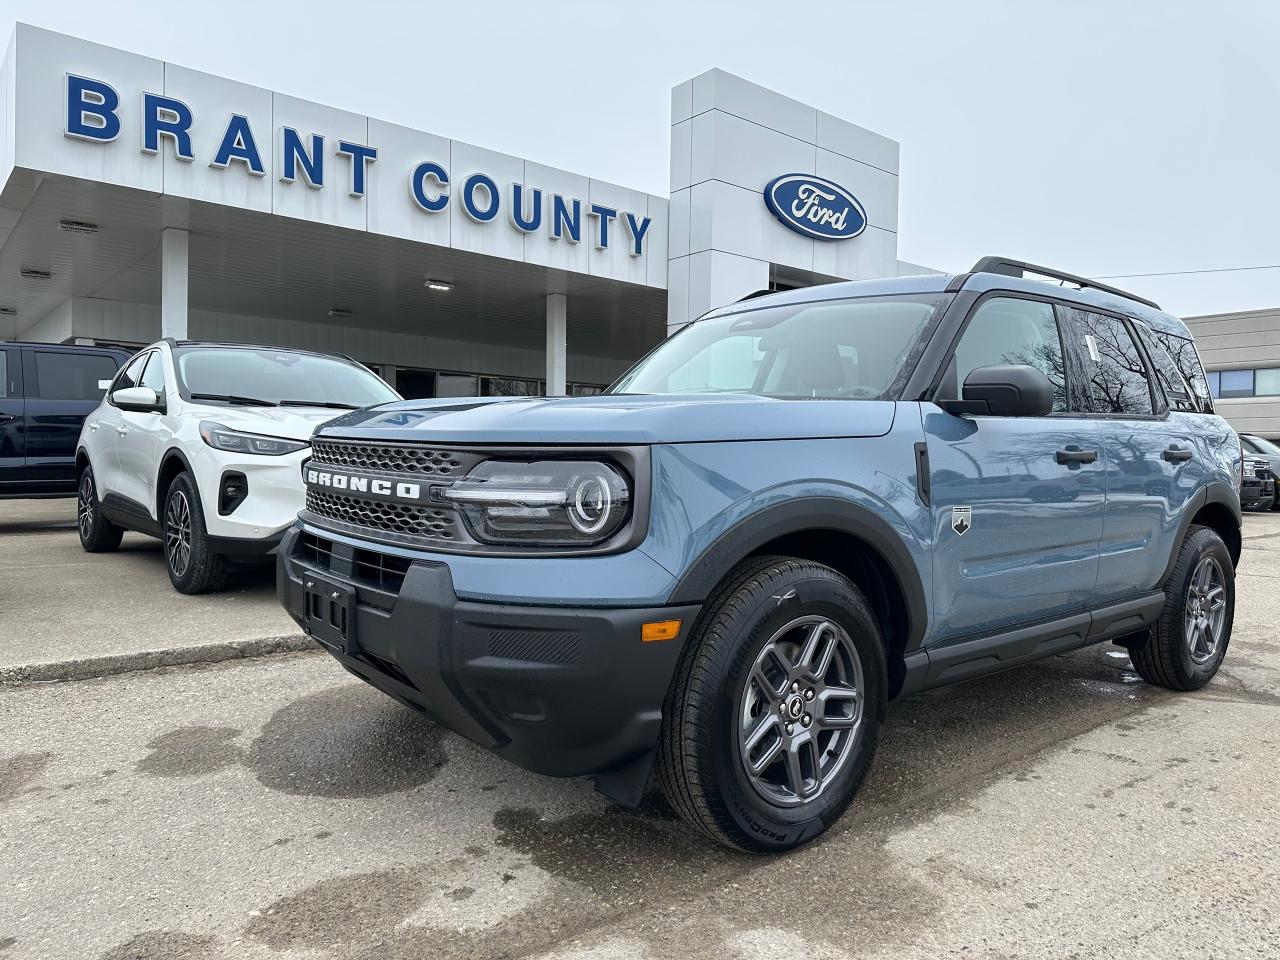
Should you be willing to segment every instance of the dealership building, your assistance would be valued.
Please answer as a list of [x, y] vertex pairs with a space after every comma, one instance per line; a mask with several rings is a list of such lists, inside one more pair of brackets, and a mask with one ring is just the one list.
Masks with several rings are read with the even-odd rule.
[[1186, 321], [1196, 339], [1201, 358], [1208, 373], [1209, 385], [1215, 400], [1215, 409], [1227, 419], [1238, 432], [1258, 435], [1273, 440], [1280, 440], [1280, 308], [1188, 317]]
[[897, 260], [898, 143], [720, 70], [710, 70], [671, 90], [670, 194], [659, 196], [485, 148], [19, 23], [0, 66], [0, 340], [141, 345], [162, 337], [265, 343], [344, 353], [367, 363], [409, 397], [598, 391], [670, 331], [707, 310], [761, 290], [928, 271]]

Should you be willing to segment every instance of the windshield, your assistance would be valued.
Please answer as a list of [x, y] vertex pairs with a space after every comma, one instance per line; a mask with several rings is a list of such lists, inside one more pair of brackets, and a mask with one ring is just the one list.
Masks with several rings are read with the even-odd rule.
[[713, 317], [693, 322], [626, 373], [608, 392], [618, 394], [746, 393], [784, 399], [882, 399], [896, 396], [912, 366], [908, 361], [926, 340], [921, 334], [930, 329], [951, 298], [947, 294], [794, 304]]
[[1246, 447], [1254, 452], [1265, 454], [1271, 456], [1280, 456], [1280, 447], [1270, 441], [1260, 437], [1253, 436], [1241, 437]]
[[398, 400], [398, 395], [367, 368], [338, 358], [280, 350], [233, 348], [192, 348], [177, 352], [176, 363], [184, 394], [191, 399], [246, 405], [306, 405], [356, 408]]

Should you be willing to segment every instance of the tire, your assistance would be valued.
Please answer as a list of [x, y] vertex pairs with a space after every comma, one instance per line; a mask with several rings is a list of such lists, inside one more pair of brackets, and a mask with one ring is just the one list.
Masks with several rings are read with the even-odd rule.
[[211, 549], [205, 524], [202, 505], [193, 479], [188, 472], [182, 472], [174, 478], [165, 494], [165, 504], [161, 519], [165, 561], [171, 583], [180, 592], [186, 594], [199, 594], [219, 591], [225, 584], [227, 576], [223, 558]]
[[[666, 700], [657, 760], [659, 782], [669, 802], [681, 816], [715, 841], [746, 852], [763, 853], [790, 850], [816, 838], [842, 814], [862, 784], [877, 749], [887, 701], [887, 674], [882, 631], [864, 596], [850, 581], [829, 566], [779, 556], [746, 560], [725, 579], [709, 600], [682, 655]], [[831, 650], [822, 679], [798, 666], [803, 650], [816, 648], [818, 654]], [[756, 776], [748, 771], [748, 762], [763, 762], [780, 750], [780, 755]], [[756, 734], [764, 734], [753, 750], [743, 745]], [[861, 698], [849, 698], [849, 688], [861, 689]], [[816, 763], [822, 772], [821, 783], [812, 775]], [[764, 692], [764, 682], [774, 687], [772, 698]]]
[[[1165, 586], [1166, 600], [1164, 608], [1146, 643], [1130, 654], [1136, 673], [1149, 683], [1174, 690], [1187, 691], [1202, 688], [1217, 672], [1226, 653], [1233, 625], [1235, 596], [1234, 567], [1227, 547], [1215, 531], [1204, 526], [1192, 526], [1182, 544], [1173, 570]], [[1187, 622], [1197, 609], [1205, 613], [1196, 620], [1208, 622], [1208, 631], [1198, 630]]]
[[96, 482], [91, 465], [86, 464], [80, 475], [77, 490], [77, 524], [81, 546], [86, 552], [95, 553], [114, 552], [120, 545], [124, 530], [103, 516], [97, 493]]

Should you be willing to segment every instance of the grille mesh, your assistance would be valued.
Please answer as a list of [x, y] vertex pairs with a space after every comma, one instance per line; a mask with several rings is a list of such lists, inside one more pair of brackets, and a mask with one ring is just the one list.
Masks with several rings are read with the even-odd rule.
[[578, 661], [583, 645], [583, 636], [577, 633], [562, 631], [514, 630], [494, 630], [488, 635], [487, 647], [489, 655], [515, 660], [553, 664], [570, 664]]
[[305, 508], [316, 515], [341, 522], [403, 535], [435, 540], [450, 541], [457, 539], [455, 515], [432, 507], [367, 500], [315, 489], [307, 489]]
[[434, 476], [453, 476], [462, 474], [476, 458], [467, 454], [418, 446], [413, 444], [383, 444], [360, 441], [339, 441], [316, 438], [311, 442], [314, 460], [331, 465], [361, 469]]

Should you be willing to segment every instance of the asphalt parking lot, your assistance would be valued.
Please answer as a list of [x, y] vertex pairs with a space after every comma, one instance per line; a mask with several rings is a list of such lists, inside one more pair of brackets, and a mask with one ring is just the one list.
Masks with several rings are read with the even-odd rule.
[[[877, 761], [861, 797], [829, 836], [793, 855], [765, 860], [730, 854], [693, 835], [654, 797], [638, 814], [615, 810], [583, 781], [556, 781], [527, 774], [481, 751], [352, 679], [323, 654], [304, 652], [63, 682], [25, 682], [0, 687], [0, 890], [0, 958], [376, 958], [523, 957], [586, 958], [1107, 957], [1255, 957], [1280, 955], [1280, 803], [1275, 787], [1280, 721], [1280, 514], [1248, 515], [1233, 643], [1220, 677], [1198, 694], [1171, 694], [1140, 683], [1122, 650], [1105, 645], [894, 704]], [[13, 544], [48, 536], [42, 555], [58, 557], [66, 531], [2, 533], [6, 605], [47, 596], [13, 581], [46, 576], [14, 561]], [[159, 562], [123, 555], [102, 589], [150, 566], [148, 597], [169, 591]], [[265, 603], [270, 584], [256, 583], [226, 605]], [[34, 640], [68, 628], [30, 619]]]

